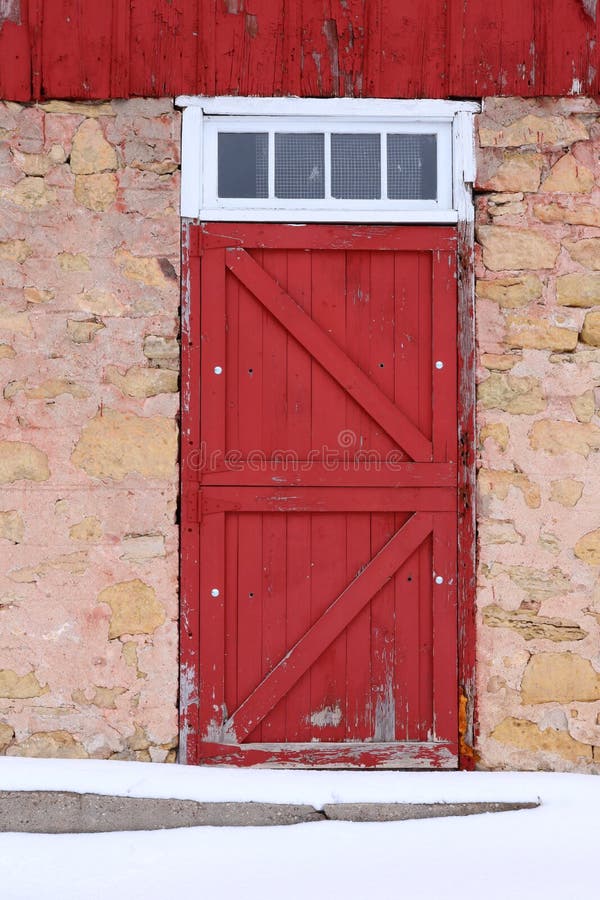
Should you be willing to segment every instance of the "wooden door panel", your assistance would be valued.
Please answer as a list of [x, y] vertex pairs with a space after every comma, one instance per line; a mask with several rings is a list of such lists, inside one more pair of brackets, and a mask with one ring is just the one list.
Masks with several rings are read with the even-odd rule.
[[196, 633], [198, 712], [191, 725], [192, 760], [215, 763], [406, 767], [455, 766], [457, 758], [456, 526], [457, 506], [455, 233], [447, 228], [226, 225], [199, 229], [201, 310], [196, 335], [200, 350], [200, 385], [190, 385], [190, 404], [200, 419], [200, 446], [195, 467], [184, 462], [184, 513], [190, 525], [186, 540], [199, 542], [198, 620], [187, 623], [186, 647]]

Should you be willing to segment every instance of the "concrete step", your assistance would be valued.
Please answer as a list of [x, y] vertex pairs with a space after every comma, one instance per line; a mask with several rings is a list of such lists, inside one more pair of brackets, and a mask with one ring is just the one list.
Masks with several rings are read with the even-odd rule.
[[329, 820], [363, 822], [378, 822], [447, 816], [460, 816], [534, 808], [540, 804], [530, 802], [430, 803], [349, 803], [327, 804], [321, 812], [310, 805], [249, 802], [200, 802], [189, 800], [137, 798], [55, 791], [0, 791], [0, 832], [61, 833], [85, 833], [168, 829], [199, 826], [270, 826]]

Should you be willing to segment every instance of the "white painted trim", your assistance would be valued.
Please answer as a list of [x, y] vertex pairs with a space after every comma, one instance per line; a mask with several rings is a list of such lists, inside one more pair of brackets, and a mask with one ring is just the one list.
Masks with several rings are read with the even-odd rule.
[[203, 204], [202, 180], [203, 172], [203, 117], [202, 109], [198, 107], [191, 107], [183, 114], [182, 131], [181, 168], [181, 189], [180, 216], [193, 219], [197, 217], [199, 211]]
[[454, 210], [378, 210], [374, 209], [362, 210], [309, 209], [298, 209], [288, 208], [282, 209], [264, 208], [260, 209], [235, 207], [235, 209], [212, 208], [202, 208], [200, 218], [203, 221], [281, 222], [293, 224], [300, 224], [317, 222], [330, 223], [348, 223], [355, 222], [375, 224], [384, 223], [402, 224], [406, 223], [455, 224], [458, 220], [458, 213]]
[[459, 112], [455, 118], [453, 129], [453, 141], [454, 145], [453, 158], [453, 188], [454, 194], [453, 205], [458, 215], [458, 220], [464, 222], [470, 222], [474, 220], [474, 211], [472, 197], [472, 189], [476, 176], [476, 161], [473, 122], [473, 114], [469, 112]]
[[[473, 116], [480, 108], [477, 103], [434, 100], [381, 100], [219, 97], [177, 97], [176, 104], [183, 107], [181, 214], [185, 218], [218, 221], [236, 221], [242, 217], [247, 221], [302, 222], [411, 222], [451, 223], [473, 220], [473, 210], [470, 186], [475, 178]], [[228, 116], [227, 129], [246, 130], [251, 116], [251, 127], [271, 130], [279, 125], [273, 118], [282, 118], [281, 127], [291, 131], [306, 131], [309, 126], [326, 133], [343, 128], [354, 131], [379, 130], [384, 145], [386, 132], [437, 133], [438, 139], [438, 199], [410, 201], [349, 201], [341, 200], [293, 201], [276, 198], [243, 201], [217, 197], [216, 136], [220, 116]]]
[[357, 115], [377, 117], [394, 116], [404, 117], [413, 115], [418, 118], [438, 117], [450, 120], [460, 111], [475, 113], [480, 112], [480, 104], [468, 101], [367, 99], [340, 98], [322, 99], [292, 97], [278, 98], [252, 97], [233, 97], [229, 96], [213, 97], [191, 96], [183, 95], [176, 98], [175, 105], [181, 108], [192, 107], [200, 107], [206, 115], [218, 115], [337, 116]]

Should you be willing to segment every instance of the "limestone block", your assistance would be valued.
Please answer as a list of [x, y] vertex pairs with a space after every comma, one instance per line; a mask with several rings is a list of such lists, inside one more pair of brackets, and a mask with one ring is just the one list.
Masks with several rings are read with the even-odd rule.
[[495, 354], [483, 353], [480, 359], [481, 365], [490, 370], [499, 371], [503, 372], [512, 369], [516, 363], [520, 361], [520, 355], [514, 354]]
[[15, 510], [9, 510], [5, 511], [0, 511], [0, 539], [7, 540], [13, 543], [22, 543], [24, 536], [24, 524], [21, 515]]
[[526, 275], [520, 278], [504, 278], [491, 281], [480, 279], [476, 281], [476, 297], [493, 300], [498, 303], [501, 308], [517, 308], [525, 306], [533, 300], [538, 299], [542, 294], [542, 283], [537, 275]]
[[108, 366], [105, 375], [106, 381], [116, 386], [124, 395], [136, 398], [145, 398], [155, 396], [164, 393], [176, 393], [178, 389], [178, 373], [169, 369], [146, 368], [139, 366], [131, 366], [123, 375], [116, 366]]
[[101, 126], [96, 119], [88, 118], [80, 126], [74, 136], [70, 160], [71, 169], [77, 175], [86, 175], [116, 170], [117, 166], [117, 159], [115, 150], [104, 137]]
[[586, 423], [591, 421], [595, 412], [595, 397], [592, 389], [586, 391], [581, 395], [571, 401], [572, 408], [578, 421]]
[[576, 740], [566, 731], [557, 731], [550, 728], [543, 731], [534, 723], [527, 720], [513, 717], [507, 717], [492, 731], [491, 737], [503, 744], [514, 746], [522, 750], [537, 753], [541, 751], [557, 755], [574, 763], [578, 763], [583, 759], [592, 760], [592, 746], [583, 743]]
[[22, 334], [26, 336], [33, 336], [33, 331], [29, 315], [21, 312], [13, 312], [9, 309], [0, 307], [0, 330], [15, 333]]
[[83, 291], [77, 296], [76, 301], [79, 308], [96, 316], [121, 316], [124, 311], [124, 307], [115, 294], [98, 288], [91, 288], [93, 289]]
[[591, 565], [600, 565], [600, 528], [583, 535], [576, 543], [574, 549], [575, 556], [581, 559], [585, 562]]
[[531, 447], [535, 450], [543, 450], [551, 454], [575, 453], [588, 458], [591, 451], [600, 449], [600, 428], [592, 424], [543, 419], [534, 423], [529, 434]]
[[507, 205], [511, 206], [515, 203], [523, 200], [524, 196], [522, 192], [499, 192], [497, 193], [493, 193], [488, 196], [488, 203], [495, 205]]
[[72, 698], [74, 702], [81, 705], [94, 706], [103, 709], [117, 709], [116, 701], [118, 697], [125, 693], [127, 689], [123, 687], [108, 687], [93, 685], [93, 696], [88, 700], [85, 690], [77, 689], [72, 694]]
[[5, 754], [11, 756], [40, 758], [83, 759], [89, 756], [82, 744], [69, 733], [61, 730], [46, 732], [37, 732], [17, 744], [10, 746]]
[[0, 360], [5, 359], [14, 359], [16, 356], [16, 352], [12, 346], [8, 344], [4, 343], [0, 343]]
[[35, 387], [29, 388], [25, 388], [25, 396], [29, 399], [53, 399], [61, 395], [66, 394], [79, 399], [87, 398], [89, 394], [88, 390], [70, 380], [58, 378], [52, 378], [44, 381]]
[[586, 314], [581, 333], [581, 340], [586, 344], [597, 347], [600, 346], [600, 310], [594, 310]]
[[103, 530], [100, 520], [95, 516], [89, 516], [69, 528], [69, 535], [72, 540], [77, 541], [82, 541], [90, 543], [97, 543], [103, 538]]
[[563, 306], [588, 308], [600, 304], [600, 275], [575, 273], [557, 277], [557, 303]]
[[579, 336], [575, 329], [555, 325], [544, 319], [533, 318], [515, 314], [507, 315], [506, 323], [507, 327], [505, 339], [507, 345], [512, 348], [519, 349], [539, 349], [559, 351], [571, 351], [576, 348]]
[[550, 499], [566, 507], [574, 507], [581, 497], [583, 491], [584, 483], [572, 478], [565, 478], [551, 482], [551, 486]]
[[148, 335], [144, 338], [143, 345], [143, 352], [145, 356], [153, 362], [160, 365], [165, 364], [174, 364], [178, 363], [180, 351], [178, 342], [176, 338], [166, 337], [158, 335]]
[[27, 210], [35, 210], [42, 209], [56, 200], [56, 192], [49, 188], [42, 178], [37, 177], [25, 176], [22, 180], [18, 182], [9, 194], [9, 198], [11, 202]]
[[115, 260], [123, 275], [130, 279], [152, 287], [161, 288], [170, 287], [177, 279], [177, 274], [171, 262], [166, 257], [138, 257], [126, 250], [119, 250], [115, 255]]
[[477, 238], [483, 249], [483, 263], [491, 271], [533, 269], [550, 269], [554, 267], [560, 250], [558, 243], [548, 238], [540, 232], [530, 229], [519, 229], [493, 225], [482, 225], [477, 228]]
[[7, 575], [11, 580], [20, 583], [34, 583], [42, 579], [52, 572], [70, 575], [82, 575], [86, 572], [88, 565], [88, 555], [86, 551], [78, 551], [73, 553], [63, 554], [42, 561], [34, 566], [29, 566], [13, 570]]
[[55, 290], [43, 290], [33, 287], [26, 287], [24, 290], [24, 297], [27, 303], [42, 304], [51, 301], [55, 296]]
[[570, 153], [568, 153], [557, 161], [542, 184], [541, 192], [585, 193], [589, 193], [594, 185], [594, 178], [593, 173]]
[[81, 253], [60, 252], [57, 257], [60, 267], [64, 271], [70, 272], [79, 271], [89, 271], [90, 267], [89, 258], [85, 255]]
[[42, 695], [48, 693], [49, 689], [47, 685], [43, 686], [40, 683], [35, 673], [31, 671], [25, 675], [21, 676], [14, 671], [9, 669], [2, 669], [0, 672], [0, 697], [10, 699], [31, 699]]
[[507, 449], [510, 437], [508, 428], [505, 423], [488, 423], [481, 428], [480, 435], [480, 444], [483, 445], [485, 441], [490, 438], [495, 441], [500, 451], [503, 452]]
[[501, 575], [505, 575], [524, 592], [528, 595], [531, 601], [537, 601], [570, 593], [573, 591], [572, 578], [556, 566], [549, 569], [539, 569], [529, 566], [493, 564], [488, 573], [490, 578], [495, 578]]
[[594, 270], [600, 270], [600, 238], [586, 238], [576, 241], [568, 240], [564, 240], [563, 244], [573, 259], [585, 267]]
[[100, 319], [95, 319], [79, 320], [67, 319], [67, 332], [69, 336], [74, 343], [90, 343], [98, 332], [106, 327]]
[[137, 561], [165, 556], [165, 543], [163, 534], [131, 534], [124, 537], [122, 544], [123, 552], [119, 558], [133, 561]]
[[497, 373], [493, 373], [478, 386], [478, 400], [484, 409], [500, 409], [513, 414], [530, 415], [543, 411], [546, 407], [546, 399], [539, 380], [531, 377], [519, 377]]
[[45, 117], [42, 111], [34, 107], [22, 108], [17, 118], [17, 125], [13, 137], [13, 146], [17, 149], [27, 153], [35, 153], [43, 150], [45, 136], [44, 133]]
[[484, 624], [493, 627], [503, 627], [513, 629], [527, 641], [538, 639], [543, 639], [555, 642], [583, 640], [588, 634], [577, 623], [569, 620], [540, 616], [527, 609], [505, 610], [496, 605], [491, 605], [483, 609], [483, 618]]
[[6, 723], [0, 722], [0, 753], [4, 752], [5, 750], [13, 740], [15, 733], [13, 728]]
[[494, 203], [490, 200], [488, 204], [488, 210], [490, 215], [495, 218], [499, 218], [503, 216], [518, 216], [524, 214], [526, 211], [526, 205], [522, 202], [505, 202], [501, 204]]
[[481, 548], [490, 545], [519, 544], [523, 543], [523, 535], [517, 531], [513, 521], [486, 519], [478, 521], [477, 533]]
[[114, 116], [115, 113], [110, 102], [82, 102], [59, 100], [52, 100], [39, 105], [44, 112], [62, 115], [74, 115], [83, 116], [89, 118], [96, 118], [100, 116]]
[[0, 483], [10, 483], [21, 480], [30, 480], [38, 482], [45, 481], [50, 477], [47, 455], [28, 442], [14, 441], [0, 441]]
[[526, 475], [517, 472], [500, 470], [493, 470], [481, 468], [478, 475], [478, 486], [481, 495], [494, 494], [498, 499], [503, 500], [507, 499], [511, 487], [518, 489], [523, 495], [526, 505], [531, 508], [538, 508], [541, 502], [541, 498], [539, 486], [528, 479]]
[[560, 203], [544, 203], [534, 205], [534, 214], [538, 219], [546, 224], [565, 223], [565, 224], [595, 226], [600, 225], [600, 211], [596, 205], [579, 203], [573, 206], [564, 205]]
[[174, 478], [177, 453], [177, 431], [175, 422], [164, 417], [142, 417], [109, 409], [102, 409], [84, 428], [71, 457], [72, 463], [94, 477], [107, 477], [120, 480], [130, 473], [136, 472], [146, 477], [170, 479]]
[[66, 154], [63, 147], [58, 144], [53, 144], [48, 153], [23, 153], [16, 149], [13, 150], [13, 157], [18, 167], [28, 176], [44, 177], [49, 173], [52, 168], [65, 162], [66, 158]]
[[578, 141], [587, 140], [589, 136], [587, 129], [581, 121], [572, 117], [550, 116], [538, 116], [530, 114], [502, 127], [479, 127], [479, 142], [481, 147], [515, 147], [532, 145], [541, 146], [568, 146]]
[[78, 203], [92, 211], [103, 212], [110, 208], [115, 203], [117, 192], [117, 178], [109, 172], [89, 175], [77, 175], [75, 181], [74, 196]]
[[558, 653], [542, 653], [532, 656], [527, 664], [521, 683], [521, 694], [523, 703], [530, 704], [553, 702], [568, 703], [575, 701], [586, 702], [600, 700], [600, 676], [593, 667], [590, 660], [570, 652], [560, 652]]
[[139, 679], [143, 679], [147, 677], [147, 673], [140, 671], [139, 666], [137, 648], [137, 644], [132, 641], [126, 641], [122, 643], [122, 654], [126, 664], [127, 665], [136, 669], [136, 677]]
[[166, 618], [164, 608], [157, 599], [153, 588], [138, 578], [130, 581], [117, 583], [106, 588], [98, 595], [98, 602], [108, 604], [111, 609], [111, 616], [109, 628], [109, 640], [115, 639], [122, 635], [145, 634], [152, 634], [157, 628], [163, 624]]
[[129, 735], [126, 740], [129, 749], [135, 751], [140, 751], [147, 750], [150, 746], [150, 741], [144, 728], [137, 723], [134, 722], [134, 730], [133, 734]]
[[0, 259], [5, 259], [15, 261], [21, 264], [29, 257], [33, 254], [33, 250], [29, 244], [22, 238], [17, 240], [12, 240], [0, 241]]

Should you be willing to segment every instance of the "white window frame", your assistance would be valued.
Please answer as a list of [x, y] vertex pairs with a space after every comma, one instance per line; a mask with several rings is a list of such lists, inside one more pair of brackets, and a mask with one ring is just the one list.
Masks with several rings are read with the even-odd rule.
[[[480, 110], [477, 103], [434, 100], [380, 100], [218, 97], [211, 98], [182, 96], [176, 99], [176, 105], [183, 108], [181, 214], [185, 218], [204, 221], [244, 221], [285, 222], [453, 223], [473, 217], [469, 186], [475, 179], [475, 161], [473, 137], [473, 116]], [[217, 130], [237, 131], [330, 132], [378, 132], [384, 134], [382, 164], [385, 168], [385, 133], [435, 133], [437, 137], [437, 175], [438, 191], [436, 200], [350, 200], [327, 197], [318, 200], [269, 198], [218, 198], [217, 193]]]

